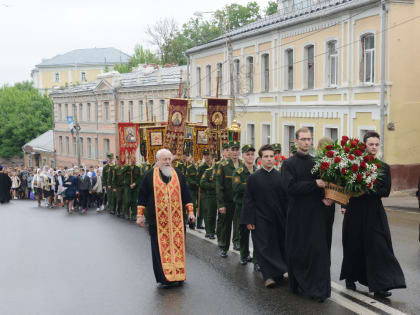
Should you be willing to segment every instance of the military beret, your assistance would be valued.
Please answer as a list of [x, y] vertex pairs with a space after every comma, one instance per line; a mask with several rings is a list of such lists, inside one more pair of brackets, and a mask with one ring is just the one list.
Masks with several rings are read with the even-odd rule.
[[222, 144], [222, 148], [225, 149], [229, 148], [229, 144], [230, 143], [226, 142]]
[[290, 151], [292, 153], [296, 153], [297, 152], [297, 148], [295, 144], [293, 144], [292, 146], [291, 144]]
[[232, 141], [230, 142], [229, 143], [229, 147], [232, 148], [240, 148], [240, 143], [237, 141]]
[[276, 151], [281, 151], [281, 144], [279, 143], [275, 143], [277, 144], [273, 144], [272, 146], [275, 152]]
[[113, 153], [109, 153], [105, 156], [108, 156], [106, 157], [112, 159], [114, 157]]
[[210, 154], [210, 150], [208, 149], [204, 149], [203, 151], [203, 155], [209, 155]]
[[114, 157], [119, 160], [119, 156], [117, 155]]
[[248, 145], [244, 145], [241, 150], [243, 154], [244, 153], [245, 153], [249, 151], [256, 151], [254, 146], [250, 144], [246, 144]]

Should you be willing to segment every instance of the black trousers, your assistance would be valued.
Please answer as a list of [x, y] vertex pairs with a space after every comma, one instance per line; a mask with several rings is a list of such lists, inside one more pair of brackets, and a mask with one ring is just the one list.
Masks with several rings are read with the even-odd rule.
[[87, 209], [87, 204], [89, 195], [89, 191], [87, 190], [80, 190], [79, 192], [79, 196], [80, 204], [82, 208], [83, 209]]

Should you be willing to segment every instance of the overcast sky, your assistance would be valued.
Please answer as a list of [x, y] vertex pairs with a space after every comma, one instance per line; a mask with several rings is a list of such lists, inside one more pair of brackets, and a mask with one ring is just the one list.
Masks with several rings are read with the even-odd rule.
[[[36, 64], [40, 63], [42, 58], [51, 58], [75, 49], [98, 47], [114, 47], [132, 55], [135, 44], [149, 45], [145, 32], [147, 25], [154, 24], [156, 20], [166, 17], [172, 17], [181, 25], [191, 17], [195, 11], [213, 11], [231, 3], [247, 4], [248, 0], [213, 0], [209, 1], [197, 0], [140, 0], [34, 0], [0, 0], [0, 86], [30, 79], [30, 71]], [[267, 6], [268, 0], [256, 0], [262, 9]]]

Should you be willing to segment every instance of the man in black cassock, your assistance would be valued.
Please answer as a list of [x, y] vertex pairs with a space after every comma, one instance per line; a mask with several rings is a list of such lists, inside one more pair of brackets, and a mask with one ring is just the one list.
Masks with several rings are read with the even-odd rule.
[[312, 143], [312, 134], [308, 128], [302, 128], [296, 131], [295, 140], [298, 151], [291, 157], [283, 162], [281, 171], [283, 188], [287, 195], [288, 199], [286, 234], [286, 253], [288, 268], [289, 284], [293, 293], [309, 297], [321, 303], [331, 295], [329, 232], [331, 228], [330, 212], [333, 205], [332, 200], [324, 199], [323, 187], [326, 183], [311, 173], [314, 163], [313, 159], [309, 154]]
[[[345, 214], [343, 222], [342, 236], [343, 248], [343, 259], [340, 280], [346, 279], [346, 287], [352, 290], [356, 290], [356, 281], [368, 287], [370, 292], [374, 292], [375, 297], [384, 298], [391, 296], [390, 289], [406, 288], [405, 279], [401, 268], [394, 254], [392, 244], [390, 231], [386, 214], [381, 199], [383, 197], [388, 197], [391, 189], [391, 181], [390, 168], [387, 164], [383, 163], [384, 178], [379, 182], [375, 192], [369, 192], [357, 197], [351, 198], [348, 205], [344, 210]], [[378, 151], [380, 142], [380, 136], [375, 132], [368, 132], [364, 137], [364, 141], [370, 154], [376, 155]]]
[[137, 225], [144, 227], [146, 219], [149, 225], [149, 232], [151, 240], [151, 245], [153, 266], [156, 282], [160, 283], [164, 287], [182, 284], [185, 279], [185, 232], [184, 207], [188, 213], [188, 221], [194, 224], [195, 220], [191, 195], [183, 175], [171, 166], [173, 155], [168, 149], [160, 149], [156, 155], [156, 166], [146, 173], [142, 182], [139, 192], [138, 202]]
[[274, 169], [274, 148], [270, 145], [265, 145], [258, 150], [262, 163], [262, 167], [258, 170], [249, 176], [247, 181], [242, 211], [241, 210], [240, 224], [245, 224], [252, 234], [255, 255], [259, 265], [267, 288], [271, 288], [287, 274], [287, 266], [285, 258], [285, 235], [286, 213], [284, 196], [281, 186], [281, 177], [280, 172]]
[[0, 202], [1, 204], [10, 202], [11, 197], [10, 192], [12, 184], [10, 177], [3, 171], [3, 166], [0, 165]]

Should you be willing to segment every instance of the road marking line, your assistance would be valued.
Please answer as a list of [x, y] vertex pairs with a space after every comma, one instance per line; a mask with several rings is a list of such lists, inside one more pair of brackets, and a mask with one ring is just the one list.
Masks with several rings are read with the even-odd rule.
[[376, 308], [389, 314], [396, 315], [400, 315], [407, 314], [380, 302], [367, 296], [355, 291], [349, 290], [339, 284], [335, 282], [331, 282], [331, 286], [336, 290], [345, 294], [353, 297], [363, 302]]
[[348, 299], [334, 292], [331, 292], [331, 295], [330, 300], [356, 313], [357, 314], [369, 315], [373, 315], [380, 314], [375, 312], [374, 312], [367, 308]]
[[[347, 289], [343, 286], [338, 283], [331, 281], [331, 287], [336, 290], [354, 298], [368, 305], [388, 314], [395, 315], [405, 315], [407, 314], [398, 310], [360, 293]], [[337, 293], [331, 291], [331, 300], [344, 307], [358, 314], [378, 314], [363, 306], [354, 302], [348, 298], [344, 297]], [[196, 230], [187, 229], [187, 233], [195, 236], [213, 244], [217, 246], [217, 240], [211, 240], [205, 237], [205, 233], [202, 233]], [[230, 249], [229, 252], [239, 255], [238, 252]], [[252, 249], [250, 253], [252, 256]]]

